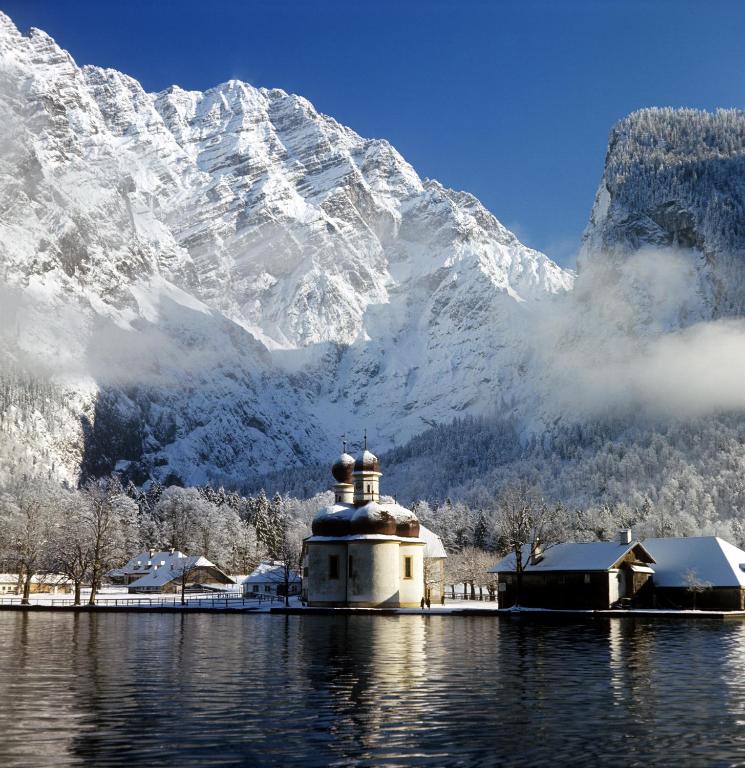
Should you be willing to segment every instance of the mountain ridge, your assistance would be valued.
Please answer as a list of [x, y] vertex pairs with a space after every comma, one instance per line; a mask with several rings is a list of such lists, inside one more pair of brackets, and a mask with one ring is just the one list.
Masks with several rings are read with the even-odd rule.
[[[0, 20], [0, 101], [11, 126], [0, 166], [0, 265], [13, 333], [0, 336], [0, 354], [22, 367], [53, 369], [72, 383], [86, 381], [86, 419], [94, 425], [98, 407], [131, 414], [132, 465], [138, 477], [178, 477], [182, 482], [234, 481], [281, 464], [290, 466], [325, 456], [340, 434], [367, 426], [381, 449], [404, 440], [426, 427], [464, 413], [487, 414], [499, 410], [498, 388], [510, 388], [525, 355], [512, 330], [542, 302], [571, 289], [573, 275], [524, 245], [472, 196], [420, 178], [386, 140], [363, 139], [298, 96], [230, 80], [203, 93], [173, 87], [150, 95], [130, 76], [89, 65], [81, 67], [43, 31], [21, 35], [5, 15]], [[104, 446], [104, 438], [86, 439], [83, 428], [68, 425], [81, 445]], [[102, 471], [123, 460], [99, 447], [106, 460], [92, 462]], [[67, 477], [73, 479], [89, 461], [69, 462]]]

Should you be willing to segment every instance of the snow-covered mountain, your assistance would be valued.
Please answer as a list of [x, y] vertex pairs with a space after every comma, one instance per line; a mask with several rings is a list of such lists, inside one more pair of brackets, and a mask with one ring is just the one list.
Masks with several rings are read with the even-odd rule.
[[548, 496], [582, 508], [598, 503], [635, 509], [653, 506], [667, 521], [688, 521], [682, 532], [720, 531], [717, 521], [734, 519], [742, 527], [745, 505], [745, 112], [729, 110], [712, 113], [687, 109], [648, 109], [632, 114], [612, 129], [603, 173], [582, 246], [573, 290], [552, 306], [528, 345], [536, 352], [529, 371], [543, 428], [527, 434], [519, 420], [490, 423], [465, 421], [424, 434], [391, 454], [389, 478], [407, 501], [423, 496], [466, 498], [486, 508], [502, 484], [518, 477], [542, 487]]
[[0, 301], [3, 322], [0, 340], [3, 368], [19, 368], [48, 379], [69, 396], [50, 424], [8, 387], [3, 424], [7, 433], [43, 449], [70, 478], [81, 468], [103, 472], [116, 462], [131, 461], [138, 477], [175, 475], [187, 482], [238, 482], [249, 475], [325, 457], [342, 431], [359, 432], [366, 426], [379, 447], [389, 446], [459, 414], [494, 414], [523, 397], [527, 360], [524, 329], [536, 309], [572, 288], [573, 275], [524, 245], [472, 196], [420, 178], [387, 141], [364, 139], [296, 96], [231, 80], [201, 94], [174, 87], [153, 95], [121, 72], [79, 65], [46, 34], [33, 28], [25, 37], [0, 13]]
[[638, 111], [618, 123], [611, 131], [604, 172], [594, 203], [579, 260], [580, 270], [601, 259], [619, 262], [643, 248], [672, 249], [689, 254], [698, 276], [697, 288], [704, 303], [701, 315], [708, 318], [745, 315], [745, 110], [719, 110], [713, 113], [690, 109], [652, 108]]

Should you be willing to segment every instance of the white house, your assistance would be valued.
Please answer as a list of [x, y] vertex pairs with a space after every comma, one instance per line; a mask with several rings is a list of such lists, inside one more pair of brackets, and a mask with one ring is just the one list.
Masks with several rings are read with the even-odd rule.
[[381, 501], [379, 491], [380, 466], [378, 458], [365, 447], [364, 451], [356, 460], [345, 451], [333, 466], [335, 503], [319, 511], [312, 523], [312, 535], [304, 540], [304, 597], [310, 606], [399, 607], [418, 607], [425, 594], [424, 561], [426, 542], [420, 535], [421, 528], [415, 513], [396, 503]]
[[[73, 588], [72, 582], [65, 576], [61, 574], [42, 574], [40, 575], [34, 575], [31, 580], [30, 589], [30, 593], [62, 594], [71, 592]], [[0, 596], [4, 594], [18, 594], [23, 591], [23, 586], [18, 590], [19, 578], [19, 573], [0, 573]]]
[[108, 572], [109, 578], [115, 583], [127, 585], [129, 593], [148, 592], [176, 592], [180, 590], [182, 581], [189, 585], [200, 584], [213, 589], [235, 584], [234, 580], [206, 558], [201, 556], [189, 556], [177, 550], [172, 549], [164, 551], [149, 550], [134, 556], [123, 566]]
[[[263, 562], [248, 576], [242, 582], [244, 596], [257, 595], [285, 595], [285, 571], [282, 562], [270, 561]], [[301, 594], [301, 579], [296, 570], [290, 570], [288, 576], [288, 592], [290, 596]]]

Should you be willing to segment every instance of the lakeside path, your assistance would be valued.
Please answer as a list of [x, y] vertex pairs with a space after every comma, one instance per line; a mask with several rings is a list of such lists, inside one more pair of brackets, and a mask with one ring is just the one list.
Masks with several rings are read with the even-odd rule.
[[101, 612], [168, 613], [241, 613], [308, 616], [331, 615], [404, 615], [465, 617], [469, 616], [496, 617], [509, 620], [540, 621], [570, 621], [618, 618], [677, 620], [681, 619], [718, 621], [745, 620], [745, 611], [684, 611], [653, 609], [598, 610], [563, 610], [524, 608], [499, 609], [495, 603], [488, 601], [448, 600], [445, 605], [433, 606], [429, 609], [411, 608], [331, 608], [302, 606], [298, 598], [292, 598], [288, 608], [277, 598], [260, 600], [244, 598], [239, 594], [221, 595], [201, 594], [189, 595], [185, 605], [180, 604], [180, 595], [129, 595], [124, 588], [110, 588], [100, 592], [97, 604], [93, 606], [86, 605], [88, 594], [83, 594], [83, 605], [74, 606], [69, 595], [53, 595], [43, 594], [31, 595], [31, 605], [21, 605], [18, 597], [0, 599], [0, 611], [97, 613]]

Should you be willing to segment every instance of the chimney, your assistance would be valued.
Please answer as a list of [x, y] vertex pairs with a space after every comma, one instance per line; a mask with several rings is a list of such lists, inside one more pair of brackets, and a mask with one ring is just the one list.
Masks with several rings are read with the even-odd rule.
[[543, 547], [541, 542], [536, 542], [533, 553], [530, 558], [530, 565], [537, 565], [543, 558]]
[[620, 529], [618, 532], [618, 543], [621, 545], [630, 545], [631, 541], [632, 532], [630, 528]]

